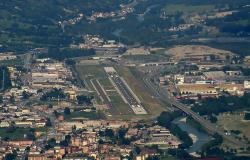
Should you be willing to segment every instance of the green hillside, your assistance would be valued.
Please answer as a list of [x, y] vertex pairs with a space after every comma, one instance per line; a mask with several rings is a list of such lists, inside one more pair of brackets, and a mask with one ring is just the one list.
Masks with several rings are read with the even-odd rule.
[[61, 0], [21, 0], [5, 0], [0, 2], [0, 44], [4, 46], [0, 50], [9, 50], [22, 51], [28, 48], [37, 47], [60, 46], [64, 46], [70, 44], [74, 40], [69, 32], [64, 33], [59, 25], [59, 21], [66, 21], [75, 17], [81, 13], [86, 16], [96, 11], [101, 12], [107, 12], [119, 9], [121, 3], [125, 3], [129, 0]]
[[[121, 4], [128, 4], [135, 0], [39, 0], [5, 0], [0, 2], [0, 51], [16, 51], [23, 52], [30, 48], [45, 47], [67, 48], [70, 44], [83, 42], [82, 35], [89, 34], [97, 34], [107, 39], [114, 39], [126, 44], [137, 44], [154, 46], [159, 47], [166, 47], [178, 44], [191, 44], [190, 40], [204, 37], [213, 39], [216, 37], [228, 37], [233, 38], [241, 36], [247, 38], [245, 43], [249, 43], [250, 27], [250, 23], [249, 19], [250, 13], [249, 0], [178, 0], [136, 0], [137, 5], [134, 6], [134, 11], [122, 17], [110, 18], [100, 18], [92, 21], [88, 18], [95, 12], [102, 12], [109, 13], [113, 11], [121, 10]], [[222, 18], [208, 19], [205, 17], [226, 11], [234, 11], [232, 15], [229, 15]], [[170, 27], [175, 27], [192, 24], [194, 25], [183, 30], [178, 30], [174, 32], [169, 31]], [[73, 25], [66, 24], [70, 20], [79, 17], [79, 13], [83, 15], [82, 19]], [[229, 43], [242, 43], [238, 40], [224, 44], [220, 44], [219, 46], [230, 46]], [[203, 22], [195, 22], [194, 20], [197, 15], [203, 19]], [[248, 50], [241, 51], [237, 44], [235, 52], [247, 52]], [[218, 43], [211, 41], [211, 46]], [[59, 25], [63, 23], [67, 25]]]

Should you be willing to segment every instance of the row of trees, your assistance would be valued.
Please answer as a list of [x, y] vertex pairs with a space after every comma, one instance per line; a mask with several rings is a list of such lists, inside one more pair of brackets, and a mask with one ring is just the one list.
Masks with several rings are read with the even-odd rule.
[[92, 103], [92, 101], [94, 97], [93, 96], [79, 95], [78, 97], [77, 95], [77, 100], [79, 105], [91, 105]]
[[78, 57], [83, 56], [90, 56], [95, 55], [95, 53], [94, 49], [72, 49], [68, 48], [64, 49], [60, 49], [55, 47], [48, 49], [48, 53], [45, 53], [38, 56], [41, 58], [48, 58], [46, 57], [52, 58], [58, 60], [62, 60], [70, 58]]
[[[131, 140], [131, 138], [126, 138], [125, 136], [128, 130], [127, 128], [121, 128], [115, 133], [112, 129], [108, 129], [108, 128], [103, 131], [99, 131], [99, 135], [102, 137], [107, 137], [111, 140], [110, 143], [116, 143], [120, 145], [130, 145], [130, 144], [133, 139], [133, 136]], [[103, 140], [100, 140], [99, 143], [102, 144], [104, 143]]]
[[[5, 66], [1, 66], [0, 69], [0, 89], [1, 89], [5, 90], [10, 88], [11, 86], [10, 74], [8, 68]], [[4, 83], [3, 81], [4, 79]]]
[[245, 113], [244, 119], [246, 120], [250, 120], [250, 113]]
[[64, 90], [60, 89], [55, 88], [49, 92], [43, 94], [41, 98], [39, 99], [42, 101], [46, 101], [60, 98], [61, 99], [65, 99], [66, 97], [66, 96], [63, 91]]
[[202, 99], [201, 105], [199, 104], [195, 104], [193, 108], [192, 106], [192, 110], [200, 114], [201, 115], [210, 115], [214, 114], [218, 115], [219, 113], [236, 111], [237, 110], [247, 108], [250, 106], [250, 93], [245, 93], [242, 97], [234, 96], [224, 96], [217, 98], [219, 99], [214, 98], [210, 98], [203, 100]]
[[217, 147], [219, 146], [223, 143], [223, 139], [220, 135], [216, 134], [214, 134], [213, 137], [213, 139], [204, 145], [202, 146], [202, 150], [201, 152], [203, 157], [210, 156], [216, 156], [225, 154], [223, 153], [225, 152], [221, 149]]
[[[64, 140], [60, 141], [59, 145], [62, 146], [66, 147], [69, 146], [71, 140], [71, 136], [69, 135], [65, 135], [65, 136]], [[53, 138], [48, 140], [46, 145], [45, 146], [46, 151], [47, 150], [51, 148], [54, 148], [57, 144], [55, 139]]]
[[[67, 94], [64, 93], [62, 89], [59, 89], [55, 88], [50, 91], [45, 93], [44, 93], [40, 99], [42, 101], [57, 100], [59, 97], [59, 99], [63, 99], [67, 98]], [[80, 105], [86, 105], [88, 106], [92, 104], [92, 101], [94, 97], [93, 96], [85, 95], [80, 95], [78, 96], [77, 97], [77, 103]], [[23, 98], [26, 99], [31, 95], [25, 92], [23, 94]]]

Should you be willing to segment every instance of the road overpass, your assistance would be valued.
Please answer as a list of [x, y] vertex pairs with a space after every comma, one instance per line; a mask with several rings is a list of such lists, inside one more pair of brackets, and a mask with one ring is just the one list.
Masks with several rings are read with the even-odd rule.
[[164, 90], [154, 83], [152, 81], [153, 78], [151, 76], [147, 76], [143, 78], [143, 80], [147, 88], [151, 90], [152, 93], [162, 101], [168, 103], [174, 107], [179, 109], [185, 113], [186, 114], [190, 116], [202, 125], [210, 134], [214, 134], [216, 133], [222, 136], [224, 140], [226, 140], [240, 147], [245, 148], [247, 147], [247, 144], [244, 142], [240, 141], [234, 137], [233, 136], [225, 135], [226, 134], [214, 125], [206, 120], [198, 114], [193, 111], [187, 106], [183, 104], [178, 101], [173, 97], [169, 95], [168, 95], [167, 91]]

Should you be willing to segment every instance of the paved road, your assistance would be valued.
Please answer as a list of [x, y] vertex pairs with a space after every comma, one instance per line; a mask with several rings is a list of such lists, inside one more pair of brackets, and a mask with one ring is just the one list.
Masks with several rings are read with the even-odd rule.
[[240, 141], [234, 137], [225, 135], [223, 131], [222, 131], [218, 128], [212, 124], [196, 113], [192, 111], [189, 107], [177, 101], [176, 100], [175, 98], [169, 95], [168, 94], [168, 93], [157, 85], [156, 85], [151, 81], [151, 77], [149, 76], [148, 76], [143, 79], [147, 87], [151, 90], [154, 95], [164, 102], [170, 103], [172, 106], [177, 108], [181, 110], [188, 115], [189, 115], [197, 121], [212, 134], [216, 133], [220, 135], [226, 140], [240, 147], [246, 148], [245, 147], [248, 145], [244, 142]]

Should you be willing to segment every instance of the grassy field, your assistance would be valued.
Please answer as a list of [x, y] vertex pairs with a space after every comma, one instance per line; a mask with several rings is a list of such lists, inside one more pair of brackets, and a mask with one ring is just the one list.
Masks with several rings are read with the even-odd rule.
[[[111, 100], [114, 107], [112, 110], [106, 110], [108, 115], [112, 114], [111, 118], [127, 119], [136, 118], [145, 118], [145, 115], [135, 115], [132, 110], [129, 106], [129, 105], [124, 102], [122, 98], [119, 94], [115, 89], [115, 88], [109, 80], [103, 68], [103, 66], [99, 65], [77, 65], [76, 68], [79, 74], [80, 74], [80, 78], [85, 79], [85, 81], [90, 87], [95, 92], [94, 88], [90, 82], [91, 79], [98, 79], [98, 80], [105, 90]], [[142, 102], [143, 105], [150, 115], [146, 115], [147, 118], [151, 117], [153, 118], [159, 115], [162, 111], [166, 110], [167, 109], [162, 106], [164, 106], [161, 102], [151, 96], [146, 89], [142, 80], [138, 74], [135, 70], [130, 68], [118, 66], [116, 69], [119, 74], [120, 75], [125, 79], [132, 89]], [[100, 104], [100, 101], [98, 101], [98, 95], [96, 94], [97, 103]]]
[[[96, 79], [100, 78], [107, 77], [105, 72], [102, 66], [98, 65], [86, 65], [80, 64], [82, 65], [76, 65], [76, 70], [79, 75], [79, 76], [85, 83], [85, 84], [89, 90], [94, 91], [96, 91], [95, 90], [91, 82], [92, 79]], [[94, 95], [95, 99], [98, 104], [102, 104], [102, 102], [98, 95], [95, 93]]]
[[[23, 136], [26, 135], [30, 132], [30, 128], [17, 128], [14, 130], [10, 132], [9, 130], [8, 132], [8, 128], [0, 128], [0, 135], [1, 139], [4, 139], [8, 137], [10, 141], [11, 140], [17, 140], [26, 138]], [[46, 132], [46, 128], [37, 128], [36, 131]]]
[[116, 95], [114, 95], [110, 96], [112, 103], [118, 112], [119, 113], [115, 115], [134, 115], [134, 113], [128, 104], [125, 104], [125, 103], [121, 97], [117, 92]]
[[[107, 110], [107, 115], [118, 116], [119, 118], [123, 118], [121, 116], [131, 115], [133, 113], [128, 105], [124, 102], [119, 94], [115, 89], [115, 88], [112, 84], [108, 78], [105, 71], [104, 72], [103, 66], [99, 65], [77, 65], [76, 68], [79, 74], [80, 74], [80, 78], [85, 80], [85, 82], [90, 90], [95, 91], [94, 87], [91, 83], [91, 80], [97, 79], [100, 83], [107, 93], [114, 107], [113, 109]], [[102, 102], [99, 96], [95, 93], [95, 100], [97, 104], [102, 104]]]
[[242, 134], [239, 136], [243, 136], [243, 135], [250, 139], [250, 121], [245, 121], [244, 118], [244, 114], [236, 113], [232, 114], [222, 114], [218, 116], [218, 120], [217, 124], [221, 127], [222, 127], [226, 130], [239, 130]]
[[97, 80], [99, 80], [99, 82], [103, 85], [101, 86], [112, 88], [113, 87], [114, 88], [111, 83], [109, 79], [107, 78], [102, 78]]
[[166, 110], [167, 109], [163, 107], [164, 105], [159, 101], [151, 96], [148, 91], [144, 85], [144, 83], [140, 75], [140, 73], [133, 68], [123, 67], [116, 67], [116, 69], [118, 72], [126, 81], [130, 86], [131, 88], [142, 102], [144, 107], [148, 111], [150, 115], [154, 117], [159, 115], [162, 111]]
[[[111, 100], [112, 103], [115, 108], [116, 109], [113, 109], [109, 112], [113, 115], [129, 115], [133, 114], [133, 112], [128, 104], [125, 103], [108, 78], [101, 78], [103, 79], [99, 79], [100, 84], [101, 84], [106, 91], [108, 95]], [[112, 91], [109, 91], [110, 90]]]
[[84, 76], [90, 76], [101, 77], [105, 77], [106, 75], [106, 74], [102, 66], [98, 65], [76, 65], [76, 68], [81, 77]]
[[103, 66], [99, 65], [76, 65], [76, 69], [81, 79], [85, 81], [86, 85], [90, 88], [88, 89], [94, 90], [94, 88], [91, 84], [90, 80], [93, 79], [106, 79], [107, 76], [104, 70]]
[[164, 12], [165, 11], [167, 15], [173, 15], [179, 12], [188, 13], [194, 13], [192, 12], [199, 13], [208, 12], [214, 9], [216, 7], [213, 5], [199, 5], [195, 6], [182, 4], [170, 4], [172, 5], [168, 5], [164, 8]]

